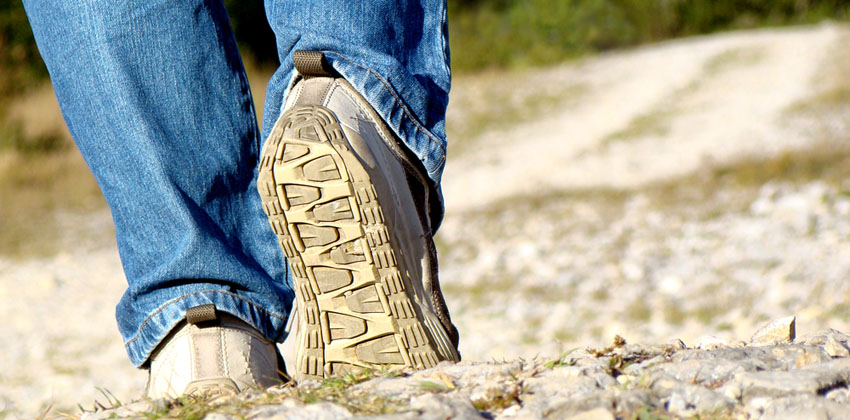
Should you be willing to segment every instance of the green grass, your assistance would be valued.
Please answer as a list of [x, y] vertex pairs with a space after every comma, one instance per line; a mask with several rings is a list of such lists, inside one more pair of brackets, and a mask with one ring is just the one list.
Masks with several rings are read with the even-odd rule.
[[[289, 399], [296, 399], [306, 404], [328, 402], [341, 405], [355, 415], [376, 415], [392, 413], [399, 411], [400, 403], [379, 396], [356, 392], [351, 388], [357, 384], [373, 378], [384, 376], [393, 377], [400, 373], [383, 370], [366, 369], [358, 373], [327, 379], [315, 385], [296, 387], [290, 384], [271, 390], [261, 392], [257, 391], [244, 392], [237, 395], [217, 396], [204, 395], [194, 396], [182, 396], [174, 400], [151, 402], [147, 408], [135, 414], [135, 417], [153, 420], [164, 419], [199, 420], [212, 413], [218, 413], [238, 418], [245, 418], [251, 410], [262, 406], [280, 404]], [[80, 407], [82, 413], [113, 409], [123, 405], [107, 391], [102, 391], [106, 403], [95, 402], [91, 409]]]
[[473, 72], [485, 68], [519, 68], [552, 64], [584, 54], [678, 37], [728, 30], [815, 22], [825, 19], [846, 19], [850, 14], [850, 5], [836, 0], [814, 0], [808, 1], [784, 0], [612, 0], [455, 0], [449, 2], [450, 39], [453, 69], [459, 72]]
[[668, 105], [662, 105], [645, 113], [639, 115], [632, 119], [626, 127], [608, 135], [602, 140], [602, 144], [606, 145], [617, 142], [645, 137], [656, 136], [663, 136], [669, 133], [670, 129], [670, 124], [673, 119], [679, 112], [674, 110]]
[[521, 392], [519, 387], [515, 387], [509, 392], [504, 392], [494, 389], [489, 389], [484, 398], [473, 401], [473, 407], [480, 412], [499, 412], [509, 407], [520, 403]]
[[355, 373], [350, 373], [341, 377], [325, 379], [317, 387], [286, 387], [282, 395], [296, 398], [305, 403], [330, 402], [341, 405], [356, 415], [374, 415], [391, 413], [399, 411], [399, 402], [382, 397], [353, 391], [352, 386], [377, 377], [397, 377], [400, 373], [388, 370], [364, 369]]
[[708, 60], [703, 66], [702, 73], [706, 76], [714, 75], [738, 68], [756, 64], [764, 58], [764, 50], [752, 47], [746, 48], [741, 48], [735, 48], [719, 53]]
[[574, 352], [580, 348], [573, 348], [565, 351], [560, 354], [556, 359], [546, 362], [543, 366], [544, 368], [549, 369], [558, 368], [556, 367], [572, 366], [576, 364], [576, 360], [572, 358], [568, 359], [567, 357]]

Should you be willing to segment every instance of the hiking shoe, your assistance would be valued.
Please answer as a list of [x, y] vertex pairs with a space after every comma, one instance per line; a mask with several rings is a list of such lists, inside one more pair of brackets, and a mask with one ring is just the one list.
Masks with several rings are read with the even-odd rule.
[[275, 345], [250, 326], [237, 318], [225, 313], [216, 313], [214, 305], [210, 304], [192, 308], [187, 313], [187, 321], [170, 333], [152, 356], [146, 394], [150, 399], [175, 398], [181, 395], [207, 395], [234, 394], [249, 388], [263, 389], [282, 382], [278, 369], [277, 352]]
[[264, 146], [260, 160], [258, 186], [265, 212], [288, 260], [293, 275], [297, 308], [295, 364], [286, 370], [297, 380], [314, 380], [377, 366], [429, 368], [444, 360], [458, 361], [456, 328], [451, 324], [436, 276], [436, 258], [426, 206], [428, 189], [424, 178], [391, 131], [364, 98], [343, 79], [330, 74], [320, 52], [296, 51], [294, 62], [300, 77], [291, 89], [282, 113]]

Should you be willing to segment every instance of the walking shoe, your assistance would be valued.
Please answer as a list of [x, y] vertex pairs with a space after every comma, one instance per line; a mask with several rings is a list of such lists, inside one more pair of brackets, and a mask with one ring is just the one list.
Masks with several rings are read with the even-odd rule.
[[278, 369], [277, 351], [274, 344], [266, 339], [257, 331], [237, 318], [225, 313], [216, 313], [214, 305], [210, 304], [188, 309], [186, 322], [170, 334], [152, 356], [146, 394], [150, 399], [175, 398], [181, 395], [205, 395], [234, 394], [249, 388], [263, 389], [282, 382]]
[[436, 257], [426, 205], [428, 188], [423, 173], [414, 169], [419, 162], [408, 159], [402, 145], [364, 98], [343, 79], [332, 75], [320, 52], [296, 51], [294, 62], [300, 78], [291, 89], [282, 113], [264, 146], [260, 161], [258, 186], [266, 215], [288, 260], [294, 280], [297, 308], [295, 365], [287, 371], [297, 380], [314, 380], [376, 366], [429, 368], [444, 360], [458, 361], [456, 328], [451, 324], [436, 276]]

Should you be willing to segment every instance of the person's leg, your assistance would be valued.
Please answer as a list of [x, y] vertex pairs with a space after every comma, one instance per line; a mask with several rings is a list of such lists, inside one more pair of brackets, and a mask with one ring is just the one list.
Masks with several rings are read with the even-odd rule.
[[[432, 235], [440, 216], [438, 183], [445, 157], [444, 119], [449, 80], [445, 34], [445, 4], [441, 2], [396, 2], [266, 1], [267, 11], [277, 38], [282, 65], [269, 85], [265, 119], [268, 136], [261, 155], [258, 188], [270, 223], [291, 265], [298, 309], [295, 355], [287, 360], [288, 371], [296, 380], [318, 379], [363, 367], [393, 365], [427, 369], [442, 360], [458, 361], [457, 336], [440, 293]], [[429, 197], [437, 204], [429, 211]], [[294, 65], [299, 77], [292, 78]]]
[[41, 52], [50, 73], [67, 125], [107, 199], [115, 224], [117, 240], [129, 287], [117, 308], [118, 324], [132, 363], [142, 367], [163, 338], [182, 319], [188, 309], [210, 303], [250, 324], [270, 340], [281, 340], [292, 298], [284, 258], [266, 221], [255, 189], [259, 136], [247, 81], [221, 0], [179, 2], [92, 0], [68, 2], [25, 0], [25, 6]]
[[445, 117], [451, 80], [449, 60], [446, 0], [392, 0], [360, 1], [308, 0], [265, 0], [266, 11], [276, 36], [281, 65], [268, 84], [262, 138], [267, 138], [283, 107], [285, 93], [293, 75], [292, 53], [296, 50], [324, 51], [326, 59], [375, 109], [381, 117], [423, 164], [428, 176], [438, 185], [445, 163], [446, 149]]

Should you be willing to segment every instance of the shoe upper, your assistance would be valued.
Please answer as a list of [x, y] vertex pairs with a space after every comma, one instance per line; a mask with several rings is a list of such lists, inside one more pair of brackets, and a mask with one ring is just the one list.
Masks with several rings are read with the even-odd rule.
[[[197, 313], [193, 307], [188, 313], [188, 322], [181, 323], [162, 343], [151, 358], [150, 371], [146, 394], [150, 398], [175, 398], [181, 395], [237, 393], [248, 388], [266, 388], [281, 382], [277, 364], [277, 353], [275, 345], [266, 339], [257, 331], [237, 318], [223, 312], [202, 320], [192, 319]], [[215, 313], [213, 305], [203, 305], [203, 309], [208, 313]]]

